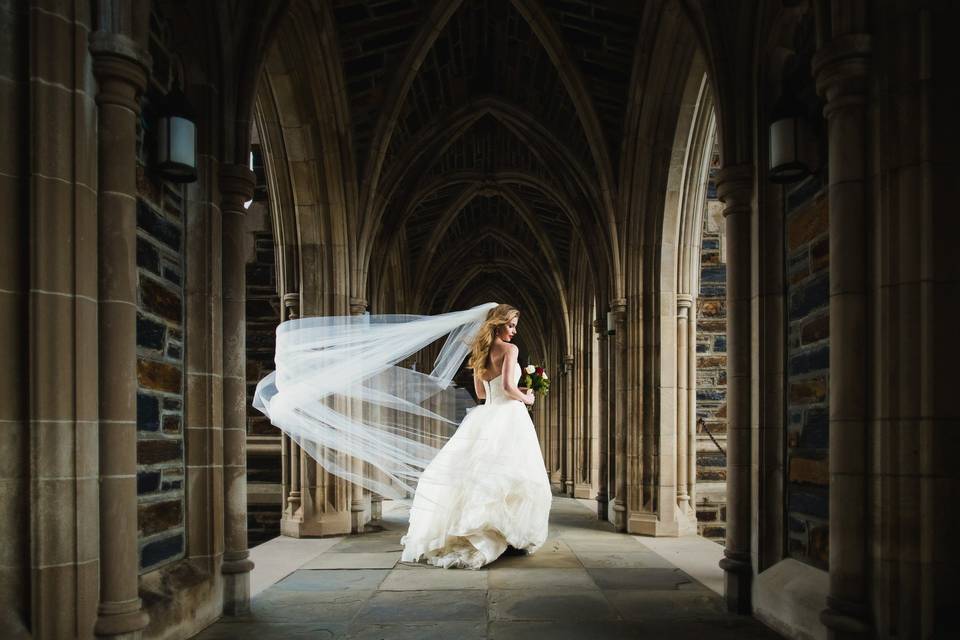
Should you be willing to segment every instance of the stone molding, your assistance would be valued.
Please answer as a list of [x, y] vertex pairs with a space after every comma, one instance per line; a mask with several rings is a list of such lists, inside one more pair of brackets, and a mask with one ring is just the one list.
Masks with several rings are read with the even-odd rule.
[[238, 164], [221, 164], [219, 168], [219, 184], [221, 195], [221, 202], [222, 208], [236, 214], [242, 214], [246, 211], [242, 205], [253, 197], [256, 180], [255, 174], [247, 166]]
[[723, 214], [725, 218], [735, 214], [750, 213], [751, 209], [751, 201], [753, 190], [754, 170], [752, 164], [727, 165], [719, 170], [716, 182], [718, 199], [725, 204]]
[[812, 72], [816, 82], [817, 92], [826, 99], [827, 103], [822, 112], [827, 119], [836, 110], [865, 103], [867, 98], [869, 74], [869, 61], [872, 48], [871, 37], [866, 34], [849, 34], [837, 38], [822, 48], [814, 55], [812, 63]]

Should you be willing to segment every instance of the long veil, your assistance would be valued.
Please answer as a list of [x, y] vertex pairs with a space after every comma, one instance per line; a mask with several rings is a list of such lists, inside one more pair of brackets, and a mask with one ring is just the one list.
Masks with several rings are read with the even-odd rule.
[[[470, 343], [495, 302], [462, 311], [432, 316], [402, 315], [377, 315], [304, 318], [282, 322], [277, 329], [275, 370], [257, 384], [253, 405], [329, 472], [391, 499], [411, 496], [423, 470], [453, 431], [462, 405], [450, 383], [470, 350]], [[406, 359], [446, 336], [430, 374], [399, 365]]]

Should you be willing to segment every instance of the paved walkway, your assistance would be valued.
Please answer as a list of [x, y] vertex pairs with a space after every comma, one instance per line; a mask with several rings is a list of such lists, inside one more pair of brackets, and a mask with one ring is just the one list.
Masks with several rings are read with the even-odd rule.
[[[448, 570], [399, 563], [401, 537], [406, 527], [406, 511], [400, 507], [385, 515], [383, 532], [317, 541], [276, 540], [275, 545], [287, 545], [286, 552], [268, 542], [261, 554], [271, 547], [272, 560], [255, 575], [251, 615], [239, 618], [225, 618], [196, 637], [203, 639], [260, 640], [322, 638], [377, 639], [511, 639], [526, 638], [571, 639], [644, 638], [732, 640], [771, 639], [780, 637], [752, 618], [725, 614], [720, 596], [700, 582], [635, 537], [616, 533], [576, 499], [555, 498], [551, 515], [550, 538], [534, 556], [505, 556], [480, 571]], [[682, 565], [696, 576], [694, 553]], [[686, 548], [697, 546], [691, 539]]]

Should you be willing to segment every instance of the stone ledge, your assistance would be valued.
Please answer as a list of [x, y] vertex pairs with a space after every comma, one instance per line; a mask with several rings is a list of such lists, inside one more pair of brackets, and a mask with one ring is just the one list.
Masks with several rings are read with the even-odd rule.
[[826, 597], [829, 592], [829, 573], [793, 559], [785, 559], [758, 575], [754, 580], [753, 597], [753, 612], [756, 617], [786, 637], [806, 640], [827, 639], [827, 630], [820, 621], [820, 614], [826, 607]]

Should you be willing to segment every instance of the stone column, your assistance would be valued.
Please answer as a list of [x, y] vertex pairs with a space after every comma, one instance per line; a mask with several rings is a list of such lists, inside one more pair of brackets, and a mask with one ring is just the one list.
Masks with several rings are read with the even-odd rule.
[[[285, 527], [286, 523], [291, 521], [302, 520], [301, 505], [301, 485], [300, 446], [285, 434], [283, 437], [287, 444], [285, 448], [287, 452], [287, 473], [289, 480], [289, 492], [287, 496], [281, 523], [281, 532], [285, 535], [289, 535]], [[299, 316], [300, 295], [296, 292], [284, 294], [283, 303], [287, 313], [287, 320], [296, 320]]]
[[829, 391], [830, 430], [829, 546], [830, 592], [821, 620], [833, 638], [859, 638], [868, 635], [867, 485], [866, 468], [869, 368], [867, 356], [871, 338], [868, 328], [868, 236], [869, 220], [867, 184], [867, 110], [870, 37], [863, 34], [850, 34], [836, 38], [817, 52], [812, 63], [818, 91], [826, 100], [824, 114], [828, 121], [829, 156], [830, 316], [830, 362]]
[[598, 387], [599, 406], [597, 408], [599, 425], [598, 444], [598, 466], [597, 507], [598, 519], [606, 521], [608, 517], [608, 502], [609, 498], [607, 457], [608, 453], [608, 413], [607, 390], [608, 360], [606, 326], [604, 321], [597, 320], [592, 323], [597, 336], [597, 347], [599, 356]]
[[615, 439], [614, 450], [616, 458], [616, 481], [614, 507], [614, 525], [618, 531], [626, 531], [628, 518], [627, 509], [627, 472], [628, 468], [627, 433], [628, 426], [627, 405], [627, 378], [626, 299], [616, 299], [611, 304], [611, 310], [614, 314], [614, 345], [613, 349], [614, 369], [611, 382], [613, 394]]
[[677, 294], [677, 323], [676, 327], [677, 345], [677, 386], [676, 395], [677, 409], [676, 418], [677, 432], [676, 436], [677, 456], [677, 504], [682, 513], [688, 516], [692, 514], [688, 484], [688, 432], [689, 426], [688, 368], [689, 360], [688, 325], [690, 321], [692, 298], [689, 294]]
[[692, 519], [696, 523], [696, 494], [697, 466], [696, 423], [697, 419], [696, 406], [696, 333], [697, 320], [696, 315], [696, 306], [692, 301], [690, 310], [688, 313], [687, 334], [687, 393], [686, 397], [687, 405], [687, 452], [688, 460], [687, 465], [689, 502], [693, 510]]
[[576, 477], [576, 458], [575, 451], [577, 436], [577, 421], [579, 416], [574, 416], [576, 403], [574, 396], [576, 389], [574, 371], [574, 357], [566, 354], [563, 359], [563, 419], [560, 427], [565, 430], [562, 436], [563, 453], [562, 460], [562, 492], [573, 497]]
[[727, 513], [726, 546], [720, 565], [725, 572], [725, 593], [728, 611], [748, 614], [751, 610], [751, 584], [752, 574], [751, 549], [751, 431], [750, 418], [751, 396], [751, 301], [750, 296], [751, 274], [751, 220], [753, 184], [753, 165], [742, 164], [723, 167], [717, 177], [718, 197], [724, 204], [727, 244], [727, 365], [728, 377], [727, 398], [728, 412], [727, 487]]
[[137, 429], [136, 398], [137, 385], [136, 354], [137, 274], [136, 261], [136, 129], [140, 108], [140, 96], [146, 85], [149, 63], [145, 53], [126, 36], [96, 31], [89, 39], [97, 82], [99, 173], [98, 206], [99, 426], [100, 470], [100, 602], [94, 632], [101, 637], [138, 638], [149, 621], [138, 594]]
[[[362, 533], [364, 526], [364, 514], [366, 510], [366, 498], [364, 490], [360, 484], [352, 483], [350, 487], [351, 493], [350, 509], [351, 513], [351, 533]], [[350, 298], [350, 312], [354, 317], [363, 315], [367, 307], [366, 299]], [[350, 465], [353, 476], [362, 477], [364, 470], [363, 460], [351, 457]], [[361, 417], [363, 409], [361, 403], [357, 402], [350, 408], [354, 416]]]
[[224, 613], [228, 615], [243, 615], [249, 611], [250, 587], [250, 572], [253, 567], [247, 546], [246, 446], [245, 309], [244, 202], [252, 198], [256, 176], [243, 164], [221, 164], [219, 171], [222, 219], [223, 354], [223, 401], [224, 517], [224, 559], [221, 572], [225, 575], [223, 596]]

